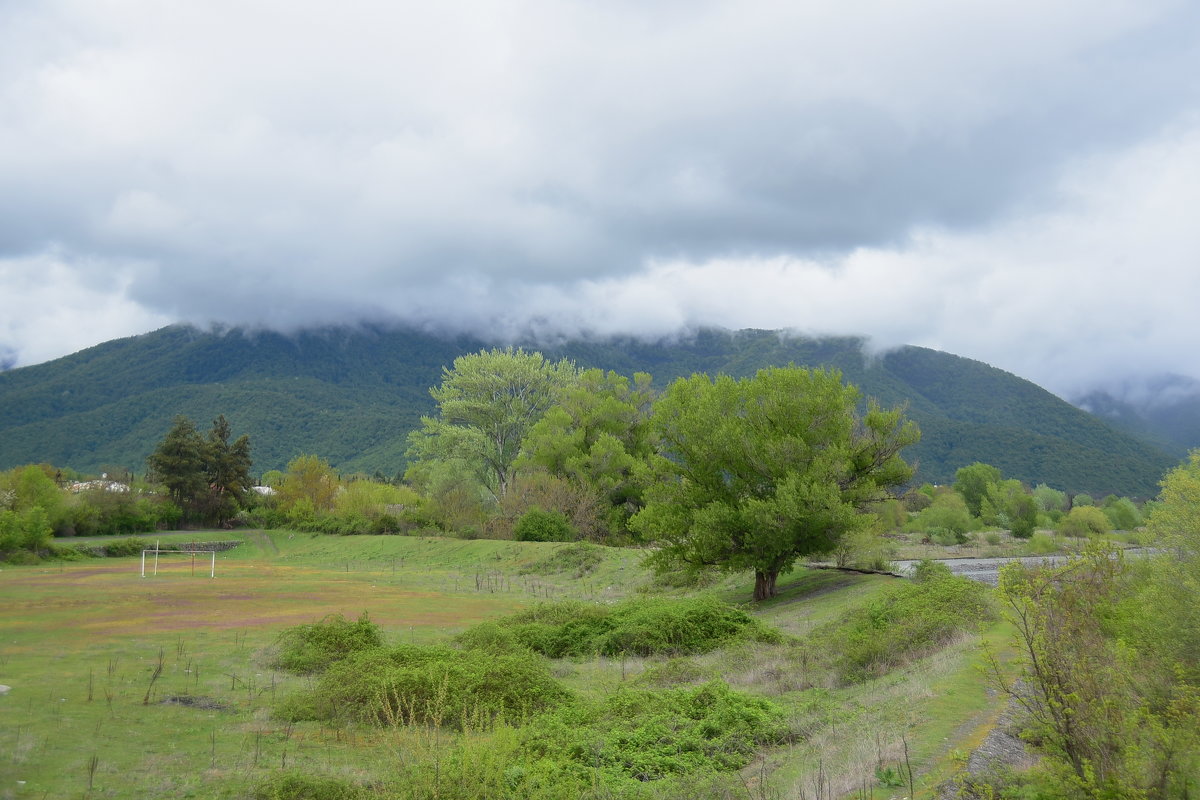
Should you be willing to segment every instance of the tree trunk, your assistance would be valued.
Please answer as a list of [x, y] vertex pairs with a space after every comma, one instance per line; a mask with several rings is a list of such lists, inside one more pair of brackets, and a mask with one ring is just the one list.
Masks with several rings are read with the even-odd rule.
[[753, 597], [753, 601], [762, 601], [773, 597], [777, 595], [776, 582], [780, 569], [776, 568], [771, 568], [766, 570], [756, 570], [755, 575], [755, 585]]

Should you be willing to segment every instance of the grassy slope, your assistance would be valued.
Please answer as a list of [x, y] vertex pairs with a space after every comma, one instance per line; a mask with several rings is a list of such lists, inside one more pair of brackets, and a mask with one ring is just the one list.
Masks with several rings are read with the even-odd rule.
[[[87, 471], [118, 464], [141, 472], [146, 457], [176, 414], [187, 414], [203, 428], [220, 412], [228, 417], [236, 433], [250, 433], [257, 470], [280, 468], [299, 452], [316, 452], [342, 469], [395, 474], [404, 465], [405, 436], [433, 406], [428, 391], [457, 355], [477, 351], [483, 344], [471, 339], [446, 340], [411, 332], [370, 329], [311, 331], [292, 336], [234, 330], [219, 336], [175, 327], [112, 342], [45, 364], [0, 373], [0, 467], [44, 461]], [[1152, 445], [1123, 434], [1030, 383], [979, 362], [920, 348], [903, 348], [875, 358], [864, 358], [859, 339], [790, 339], [769, 331], [701, 331], [688, 339], [664, 344], [622, 340], [568, 343], [545, 352], [625, 374], [647, 371], [661, 384], [696, 371], [744, 376], [770, 365], [832, 366], [887, 405], [905, 403], [924, 431], [924, 440], [909, 454], [922, 464], [919, 479], [947, 483], [956, 468], [980, 459], [998, 465], [1008, 475], [1030, 482], [1046, 482], [1069, 490], [1149, 496], [1172, 459]]]
[[[244, 546], [219, 556], [215, 581], [163, 569], [157, 579], [139, 579], [136, 557], [0, 570], [0, 681], [15, 688], [0, 700], [0, 797], [244, 797], [248, 787], [282, 764], [359, 778], [385, 774], [398, 749], [425, 752], [434, 745], [414, 734], [302, 725], [283, 728], [266, 712], [272, 698], [303, 680], [262, 668], [263, 654], [282, 628], [335, 612], [355, 617], [365, 609], [393, 641], [442, 642], [462, 627], [549, 596], [615, 599], [652, 584], [633, 550], [608, 550], [601, 568], [585, 579], [520, 573], [561, 545], [389, 537], [317, 538], [281, 531], [244, 533]], [[771, 651], [733, 649], [703, 658], [738, 686], [778, 696], [813, 733], [813, 739], [769, 755], [768, 781], [788, 792], [811, 785], [817, 766], [852, 788], [875, 770], [877, 730], [881, 754], [893, 761], [905, 729], [918, 770], [940, 776], [952, 763], [953, 736], [968, 736], [986, 720], [988, 700], [972, 667], [972, 643], [966, 642], [903, 672], [849, 690], [796, 689], [770, 670]], [[781, 598], [757, 611], [765, 620], [797, 635], [881, 590], [891, 578], [799, 570], [783, 582]], [[576, 691], [600, 692], [636, 675], [647, 663], [598, 659], [556, 668]], [[748, 576], [728, 576], [710, 590], [731, 600], [746, 598]], [[204, 696], [222, 705], [214, 709], [161, 704], [170, 695]], [[142, 704], [161, 653], [164, 668], [147, 705]], [[97, 764], [92, 792], [87, 792], [91, 757]]]

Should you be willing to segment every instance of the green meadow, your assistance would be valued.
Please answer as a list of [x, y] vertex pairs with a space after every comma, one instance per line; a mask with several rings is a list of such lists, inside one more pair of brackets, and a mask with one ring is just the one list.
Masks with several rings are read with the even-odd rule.
[[[596, 563], [576, 564], [563, 544], [384, 536], [317, 536], [287, 531], [252, 531], [210, 536], [189, 532], [181, 540], [239, 538], [241, 546], [217, 555], [215, 579], [208, 576], [208, 557], [170, 556], [160, 556], [157, 576], [142, 578], [138, 556], [2, 567], [0, 580], [0, 683], [12, 687], [0, 700], [0, 798], [254, 798], [279, 774], [312, 775], [390, 795], [401, 768], [440, 763], [472, 742], [483, 746], [503, 736], [500, 729], [376, 724], [356, 720], [286, 721], [276, 712], [281, 698], [313, 688], [315, 679], [270, 667], [282, 631], [338, 614], [353, 620], [367, 613], [389, 644], [444, 645], [472, 625], [552, 602], [571, 600], [610, 605], [629, 598], [706, 596], [738, 604], [747, 601], [752, 581], [748, 575], [723, 575], [703, 584], [671, 588], [641, 565], [643, 552], [601, 547]], [[800, 569], [781, 578], [779, 597], [750, 609], [754, 618], [782, 634], [776, 641], [737, 641], [714, 651], [686, 656], [577, 656], [551, 661], [550, 674], [576, 696], [604, 698], [625, 686], [691, 686], [718, 677], [736, 691], [770, 699], [786, 713], [787, 741], [764, 747], [739, 771], [705, 776], [706, 783], [649, 782], [640, 796], [720, 796], [753, 798], [901, 797], [912, 788], [923, 797], [962, 766], [965, 755], [995, 723], [999, 706], [982, 675], [979, 642], [985, 638], [1003, 653], [1009, 636], [1002, 622], [860, 681], [831, 681], [819, 634], [835, 620], [883, 595], [898, 580], [883, 576]], [[455, 797], [435, 770], [425, 797]], [[597, 784], [595, 797], [613, 795]]]

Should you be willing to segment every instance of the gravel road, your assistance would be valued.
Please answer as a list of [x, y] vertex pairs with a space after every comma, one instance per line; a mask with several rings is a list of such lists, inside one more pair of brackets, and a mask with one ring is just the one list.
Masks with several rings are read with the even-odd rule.
[[[998, 573], [1000, 566], [1011, 561], [1019, 561], [1028, 565], [1039, 565], [1043, 564], [1054, 565], [1066, 562], [1065, 556], [1051, 556], [1047, 555], [1015, 558], [974, 558], [940, 559], [939, 562], [949, 567], [953, 573], [994, 586], [998, 584]], [[898, 575], [911, 576], [914, 568], [918, 561], [913, 560], [893, 561]], [[1123, 551], [1127, 557], [1136, 557], [1156, 552], [1153, 548], [1134, 548]]]

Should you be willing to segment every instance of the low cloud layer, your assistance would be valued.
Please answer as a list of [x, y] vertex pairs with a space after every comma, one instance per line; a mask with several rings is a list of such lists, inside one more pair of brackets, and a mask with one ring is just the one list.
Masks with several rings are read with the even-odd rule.
[[0, 363], [29, 364], [174, 320], [295, 327], [359, 321], [397, 321], [494, 335], [667, 334], [702, 324], [870, 335], [878, 348], [909, 341], [983, 359], [1066, 394], [1165, 372], [1200, 376], [1189, 329], [1200, 276], [1200, 85], [1200, 10], [1186, 2], [912, 3], [451, 2], [434, 4], [212, 2], [182, 6], [138, 0], [65, 1], [0, 5], [0, 332]]

